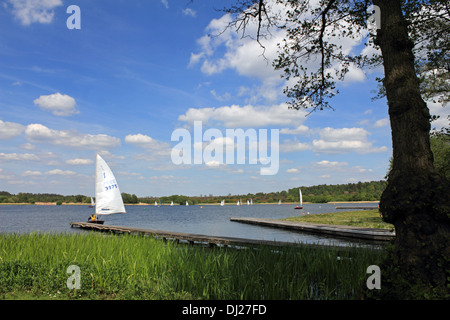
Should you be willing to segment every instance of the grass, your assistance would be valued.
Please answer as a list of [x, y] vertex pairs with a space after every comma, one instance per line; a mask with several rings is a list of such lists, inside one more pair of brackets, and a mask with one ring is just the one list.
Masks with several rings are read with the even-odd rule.
[[[148, 237], [128, 235], [82, 234], [34, 234], [0, 234], [0, 299], [355, 299], [367, 277], [366, 270], [369, 265], [379, 264], [383, 258], [383, 250], [355, 248], [319, 248], [305, 247], [273, 249], [264, 247], [256, 249], [212, 248], [167, 242]], [[69, 265], [78, 265], [81, 271], [81, 289], [67, 289], [67, 279], [72, 275], [67, 273]]]
[[337, 225], [344, 225], [360, 227], [373, 228], [380, 228], [385, 229], [394, 230], [394, 226], [391, 224], [383, 222], [378, 210], [363, 210], [359, 211], [352, 211], [307, 215], [282, 219], [282, 220], [295, 221], [317, 223]]

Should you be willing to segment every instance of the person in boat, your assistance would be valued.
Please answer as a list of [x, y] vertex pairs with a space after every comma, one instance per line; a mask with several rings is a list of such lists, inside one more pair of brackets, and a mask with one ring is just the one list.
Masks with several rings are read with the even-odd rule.
[[97, 220], [95, 214], [93, 214], [89, 217], [88, 221], [96, 221]]

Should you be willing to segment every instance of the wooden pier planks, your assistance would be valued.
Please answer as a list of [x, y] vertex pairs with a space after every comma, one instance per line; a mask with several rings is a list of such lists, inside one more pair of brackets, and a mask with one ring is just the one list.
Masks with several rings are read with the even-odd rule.
[[275, 246], [296, 246], [300, 245], [304, 246], [305, 244], [291, 242], [287, 242], [263, 240], [219, 236], [215, 236], [196, 234], [155, 230], [131, 227], [108, 225], [102, 225], [85, 222], [71, 222], [71, 227], [76, 227], [84, 229], [117, 233], [125, 233], [145, 235], [151, 236], [164, 239], [179, 240], [187, 241], [190, 243], [206, 243], [210, 245], [239, 246], [256, 246], [260, 245]]
[[384, 241], [392, 240], [395, 236], [395, 232], [383, 229], [378, 229], [346, 226], [323, 224], [300, 222], [286, 221], [274, 219], [252, 218], [230, 218], [231, 221], [246, 223], [270, 227], [282, 228], [292, 230], [337, 236], [340, 237], [352, 238], [369, 240]]

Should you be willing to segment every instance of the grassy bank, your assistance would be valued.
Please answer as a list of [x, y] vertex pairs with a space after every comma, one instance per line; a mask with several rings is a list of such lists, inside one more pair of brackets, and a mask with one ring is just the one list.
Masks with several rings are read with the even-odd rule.
[[[367, 277], [366, 268], [381, 261], [383, 253], [379, 250], [350, 248], [334, 248], [316, 249], [308, 247], [300, 248], [285, 248], [277, 251], [262, 247], [258, 249], [208, 248], [178, 244], [141, 236], [92, 234], [52, 234], [0, 235], [0, 298], [7, 299], [19, 298], [54, 299], [350, 299], [357, 298], [360, 287]], [[71, 274], [66, 273], [70, 264], [79, 266], [81, 273], [81, 289], [68, 289], [66, 283]]]
[[394, 226], [391, 224], [383, 222], [378, 210], [363, 210], [359, 211], [348, 211], [342, 212], [328, 213], [309, 215], [305, 215], [287, 218], [282, 220], [295, 221], [340, 225], [344, 225], [361, 227], [372, 228], [379, 228], [393, 230]]

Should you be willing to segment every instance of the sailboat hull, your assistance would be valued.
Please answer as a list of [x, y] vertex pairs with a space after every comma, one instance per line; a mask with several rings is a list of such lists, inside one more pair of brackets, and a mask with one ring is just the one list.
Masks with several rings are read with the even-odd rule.
[[299, 206], [295, 207], [295, 209], [303, 209], [303, 207], [302, 206]]
[[96, 220], [94, 221], [88, 221], [88, 223], [98, 224], [102, 224], [105, 222], [102, 220]]

